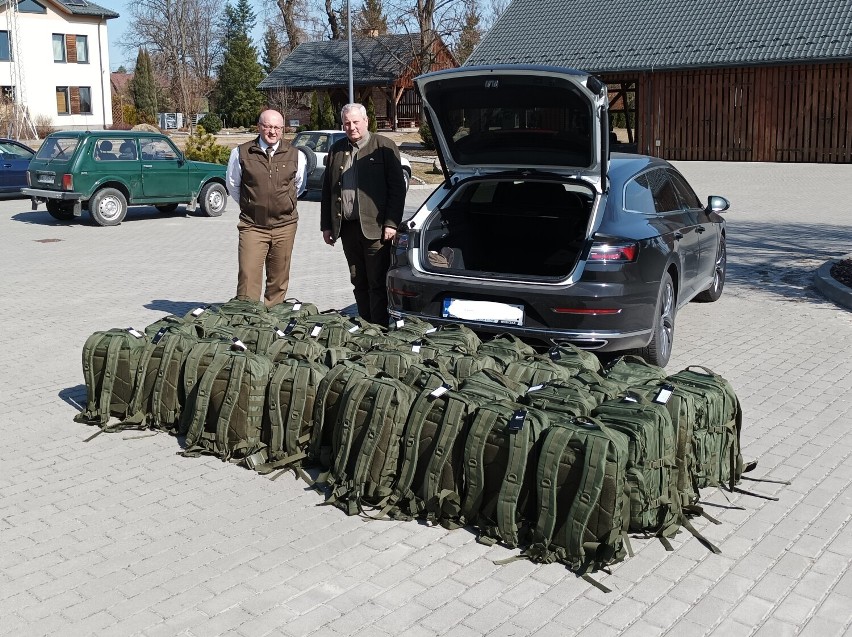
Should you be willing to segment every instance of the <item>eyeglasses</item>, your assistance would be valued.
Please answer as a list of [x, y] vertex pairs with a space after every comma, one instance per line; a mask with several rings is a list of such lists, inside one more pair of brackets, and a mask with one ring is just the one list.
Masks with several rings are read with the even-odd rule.
[[261, 124], [259, 127], [264, 130], [273, 131], [275, 131], [279, 132], [283, 130], [283, 127], [279, 126]]

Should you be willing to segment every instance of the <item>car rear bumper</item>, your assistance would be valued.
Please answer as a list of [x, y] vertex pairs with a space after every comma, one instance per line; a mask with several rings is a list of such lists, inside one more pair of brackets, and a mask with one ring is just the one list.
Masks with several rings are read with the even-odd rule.
[[[579, 347], [605, 352], [645, 347], [651, 338], [660, 281], [642, 281], [582, 280], [576, 283], [557, 286], [542, 286], [480, 281], [474, 283], [468, 279], [427, 275], [404, 267], [391, 269], [387, 278], [391, 315], [397, 318], [415, 317], [434, 323], [463, 323], [475, 331], [489, 333], [509, 332], [523, 338], [550, 344], [569, 342]], [[443, 303], [447, 298], [505, 303], [524, 307], [523, 325], [443, 317]]]
[[61, 191], [30, 188], [24, 188], [20, 191], [25, 195], [29, 196], [35, 200], [43, 200], [52, 199], [70, 201], [81, 200], [83, 197], [82, 193], [69, 191]]

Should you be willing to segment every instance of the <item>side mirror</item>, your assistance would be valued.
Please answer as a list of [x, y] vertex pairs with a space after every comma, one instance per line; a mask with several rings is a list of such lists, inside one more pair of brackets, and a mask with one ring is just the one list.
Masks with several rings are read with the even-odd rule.
[[708, 197], [708, 202], [707, 209], [713, 212], [720, 213], [725, 211], [730, 208], [730, 203], [725, 197], [712, 195]]

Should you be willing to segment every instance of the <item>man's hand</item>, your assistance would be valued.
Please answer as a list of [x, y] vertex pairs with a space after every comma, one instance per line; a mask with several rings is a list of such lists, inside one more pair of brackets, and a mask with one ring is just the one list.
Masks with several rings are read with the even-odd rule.
[[390, 227], [383, 227], [383, 233], [382, 240], [385, 242], [391, 242], [397, 234], [397, 229]]
[[332, 246], [335, 244], [335, 240], [333, 239], [332, 234], [330, 230], [324, 230], [322, 231], [323, 237], [323, 239], [325, 243]]

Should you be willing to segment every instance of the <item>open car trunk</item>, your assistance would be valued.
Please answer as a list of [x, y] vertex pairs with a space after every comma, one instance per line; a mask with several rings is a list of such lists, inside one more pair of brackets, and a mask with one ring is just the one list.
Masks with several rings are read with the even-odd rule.
[[494, 278], [563, 280], [572, 273], [579, 259], [588, 230], [595, 195], [592, 188], [579, 182], [500, 179], [496, 178], [473, 181], [460, 187], [453, 197], [430, 215], [421, 230], [421, 267], [430, 272]]

